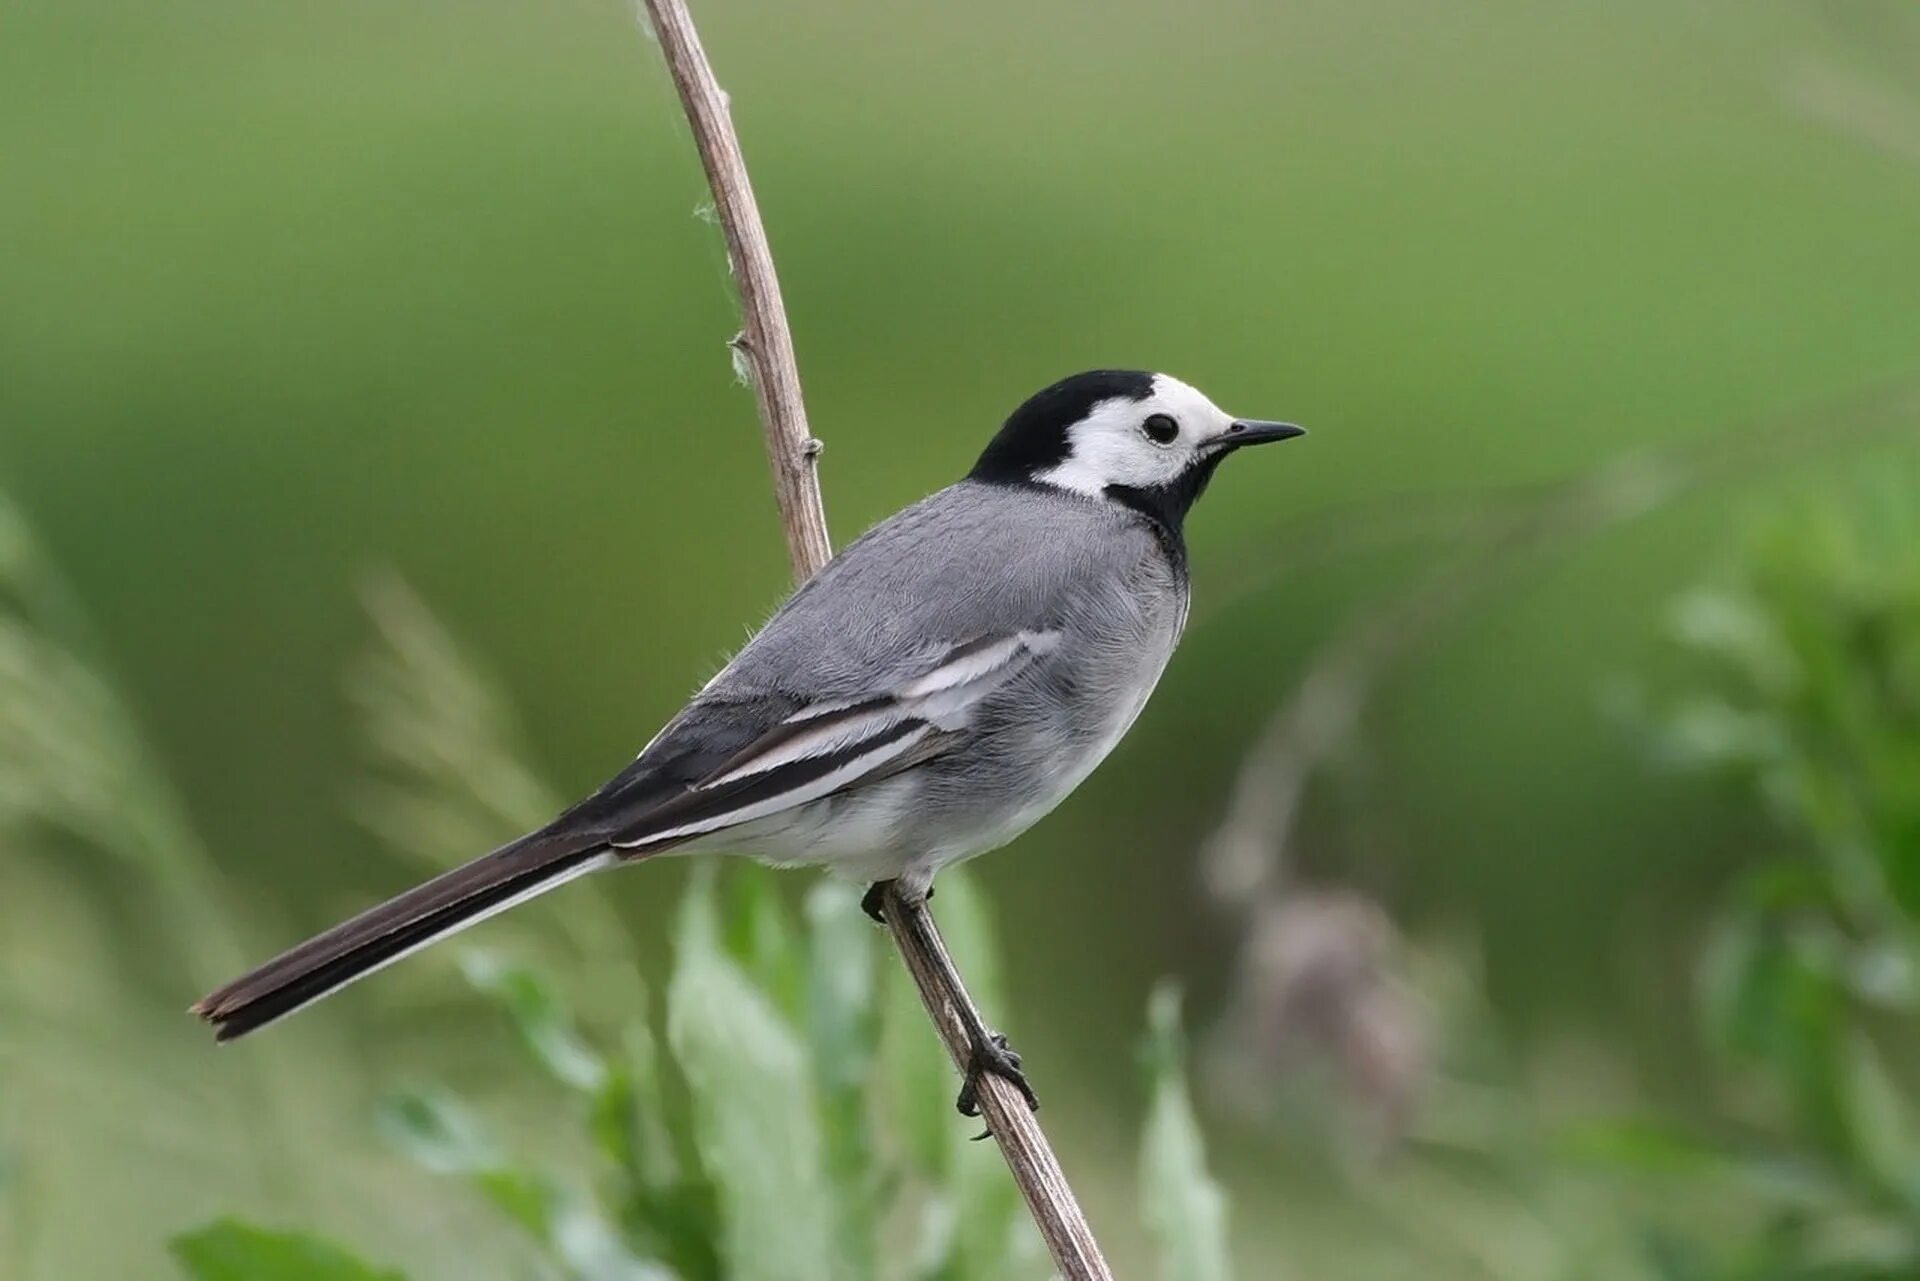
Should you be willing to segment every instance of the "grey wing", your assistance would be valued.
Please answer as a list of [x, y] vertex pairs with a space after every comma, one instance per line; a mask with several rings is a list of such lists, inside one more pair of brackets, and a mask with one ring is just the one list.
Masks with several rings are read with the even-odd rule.
[[924, 762], [964, 741], [974, 714], [994, 691], [1031, 670], [1060, 645], [1062, 613], [1088, 580], [1101, 581], [1110, 556], [1138, 556], [1105, 504], [1039, 497], [963, 482], [914, 505], [857, 539], [787, 602], [766, 626], [622, 774], [555, 823], [635, 854], [662, 849], [824, 798]]
[[631, 857], [659, 851], [785, 811], [909, 769], [944, 752], [964, 738], [971, 712], [981, 701], [1050, 650], [1059, 638], [1051, 632], [1022, 632], [947, 645], [926, 656], [911, 676], [853, 696], [804, 698], [790, 694], [741, 693], [716, 680], [619, 776], [558, 819], [549, 831], [590, 837]]

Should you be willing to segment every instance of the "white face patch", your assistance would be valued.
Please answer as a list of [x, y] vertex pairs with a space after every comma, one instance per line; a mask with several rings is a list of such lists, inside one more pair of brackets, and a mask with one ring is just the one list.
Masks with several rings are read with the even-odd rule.
[[[1042, 482], [1085, 495], [1098, 496], [1110, 485], [1147, 489], [1170, 483], [1216, 446], [1234, 420], [1195, 388], [1166, 374], [1155, 374], [1152, 394], [1143, 400], [1116, 398], [1098, 402], [1083, 419], [1068, 428], [1069, 458], [1034, 477]], [[1147, 421], [1155, 415], [1167, 415], [1177, 427], [1177, 434], [1163, 444], [1148, 435]]]

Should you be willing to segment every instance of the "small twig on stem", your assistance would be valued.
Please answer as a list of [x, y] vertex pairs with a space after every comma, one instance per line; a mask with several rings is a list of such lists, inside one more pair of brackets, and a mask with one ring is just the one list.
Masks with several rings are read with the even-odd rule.
[[744, 159], [731, 121], [729, 101], [715, 78], [683, 0], [643, 0], [686, 114], [713, 194], [742, 308], [743, 330], [730, 344], [750, 369], [795, 579], [803, 581], [828, 562], [831, 550], [814, 460], [820, 449], [808, 429], [795, 355], [775, 267]]
[[[815, 462], [821, 447], [808, 430], [794, 353], [772, 257], [724, 94], [713, 75], [684, 0], [642, 0], [694, 133], [725, 237], [743, 311], [743, 331], [732, 346], [750, 367], [794, 575], [801, 582], [825, 565], [831, 553]], [[1065, 1281], [1111, 1281], [1111, 1274], [1050, 1145], [1018, 1088], [998, 1075], [987, 1075], [981, 1081], [979, 1107]], [[889, 928], [937, 1031], [957, 1067], [965, 1071], [972, 1053], [967, 1027], [985, 1026], [926, 908], [906, 905], [890, 888], [885, 901]]]

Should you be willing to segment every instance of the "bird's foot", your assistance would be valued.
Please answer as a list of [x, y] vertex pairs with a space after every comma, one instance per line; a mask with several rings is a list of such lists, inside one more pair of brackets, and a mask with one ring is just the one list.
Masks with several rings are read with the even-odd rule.
[[[886, 925], [885, 901], [888, 890], [895, 883], [891, 880], [875, 882], [871, 885], [863, 897], [860, 904], [862, 911], [876, 923]], [[936, 891], [930, 886], [925, 893], [923, 901], [930, 901]]]
[[1022, 1070], [1022, 1057], [1010, 1048], [1006, 1036], [995, 1033], [973, 1043], [963, 1086], [955, 1104], [962, 1116], [975, 1117], [980, 1115], [979, 1101], [980, 1089], [984, 1077], [989, 1074], [1001, 1077], [1019, 1090], [1030, 1110], [1037, 1111], [1039, 1106], [1035, 1093]]

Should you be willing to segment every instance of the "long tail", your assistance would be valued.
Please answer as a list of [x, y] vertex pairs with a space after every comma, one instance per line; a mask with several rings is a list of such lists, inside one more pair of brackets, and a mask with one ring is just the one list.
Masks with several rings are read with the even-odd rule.
[[229, 1042], [326, 996], [431, 943], [585, 873], [616, 861], [603, 842], [547, 830], [530, 834], [383, 903], [295, 947], [201, 999], [191, 1010], [217, 1028], [217, 1040]]

